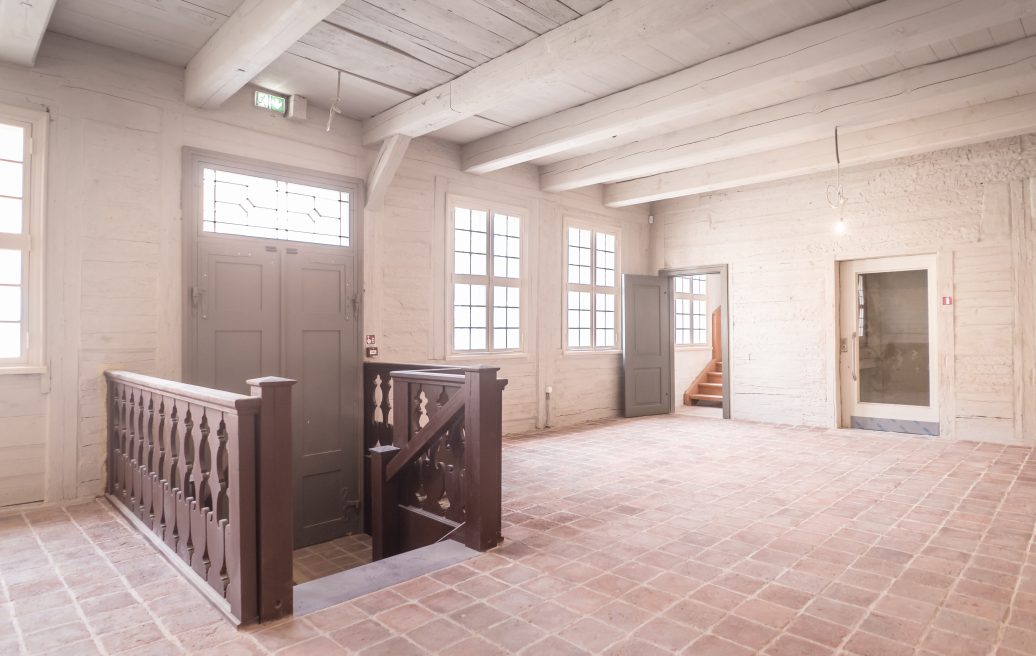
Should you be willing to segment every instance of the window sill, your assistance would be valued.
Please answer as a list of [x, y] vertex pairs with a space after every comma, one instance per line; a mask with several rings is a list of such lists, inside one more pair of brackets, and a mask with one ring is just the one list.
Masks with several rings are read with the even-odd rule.
[[47, 368], [44, 366], [18, 365], [4, 366], [0, 364], [0, 376], [5, 375], [39, 375], [47, 373]]
[[470, 361], [488, 361], [505, 359], [506, 360], [528, 359], [531, 357], [529, 353], [521, 352], [482, 352], [460, 353], [451, 353], [446, 356], [446, 361], [451, 363]]
[[563, 357], [607, 356], [620, 355], [622, 354], [621, 349], [567, 349], [563, 351]]
[[676, 346], [676, 351], [680, 352], [687, 351], [712, 351], [712, 345], [695, 345], [693, 346]]

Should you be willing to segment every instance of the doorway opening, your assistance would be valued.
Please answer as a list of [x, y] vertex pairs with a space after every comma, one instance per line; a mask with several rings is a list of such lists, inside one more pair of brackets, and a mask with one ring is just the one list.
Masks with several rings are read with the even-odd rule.
[[361, 313], [360, 182], [325, 174], [185, 148], [183, 219], [185, 309], [183, 367], [185, 382], [236, 393], [247, 393], [246, 379], [275, 375], [297, 380], [292, 393], [292, 462], [292, 488], [282, 492], [292, 499], [295, 585], [370, 562], [370, 539], [362, 533]]
[[940, 433], [938, 398], [938, 362], [936, 347], [936, 259], [934, 254], [846, 261], [839, 263], [840, 293], [839, 328], [841, 427], [936, 436]]
[[729, 326], [727, 304], [727, 265], [715, 265], [667, 270], [659, 272], [671, 279], [672, 293], [671, 313], [672, 317], [673, 411], [679, 414], [716, 418], [730, 418]]
[[718, 418], [723, 418], [723, 385], [725, 378], [722, 350], [722, 331], [723, 311], [721, 305], [719, 273], [699, 273], [673, 276], [674, 364], [673, 371], [675, 412], [682, 414]]

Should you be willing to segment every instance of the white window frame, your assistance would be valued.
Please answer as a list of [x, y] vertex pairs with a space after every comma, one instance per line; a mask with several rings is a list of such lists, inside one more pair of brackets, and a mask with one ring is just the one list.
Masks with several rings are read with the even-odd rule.
[[[561, 309], [563, 349], [565, 353], [579, 354], [594, 353], [621, 353], [622, 335], [622, 234], [619, 226], [596, 223], [589, 221], [566, 217], [563, 224], [561, 247], [563, 253], [562, 272], [562, 305]], [[587, 347], [569, 345], [568, 334], [568, 291], [590, 291], [590, 324], [591, 346]], [[591, 231], [591, 285], [585, 285], [569, 282], [569, 228]], [[599, 287], [596, 283], [596, 239], [598, 232], [615, 236], [615, 287]], [[596, 293], [614, 293], [615, 299], [615, 331], [614, 344], [610, 346], [596, 346]]]
[[0, 105], [0, 122], [24, 127], [27, 136], [24, 157], [23, 204], [23, 232], [19, 234], [0, 233], [0, 249], [22, 250], [22, 353], [20, 357], [0, 360], [0, 375], [46, 373], [45, 325], [44, 318], [45, 298], [44, 275], [44, 233], [46, 198], [46, 161], [49, 113], [4, 105]]
[[[530, 253], [529, 242], [529, 209], [520, 206], [469, 196], [448, 194], [446, 200], [446, 265], [447, 269], [445, 302], [446, 312], [446, 354], [449, 359], [466, 359], [493, 354], [524, 355], [528, 352], [529, 318], [528, 286]], [[486, 276], [455, 274], [455, 211], [458, 207], [487, 212], [487, 231]], [[454, 344], [454, 296], [456, 284], [485, 284], [487, 288], [486, 305], [486, 348], [457, 350]], [[517, 216], [520, 222], [520, 257], [518, 278], [496, 278], [493, 274], [493, 213]], [[519, 288], [519, 348], [493, 349], [493, 295], [495, 286]]]
[[[709, 279], [707, 274], [687, 274], [674, 276], [674, 291], [673, 296], [674, 318], [676, 314], [677, 303], [682, 300], [688, 301], [690, 310], [689, 316], [689, 330], [691, 334], [691, 343], [680, 343], [678, 332], [674, 334], [674, 342], [677, 350], [706, 350], [711, 348], [712, 340], [712, 334], [709, 307]], [[705, 342], [694, 342], [694, 301], [704, 302], [705, 311], [704, 318]], [[693, 281], [694, 277], [700, 277], [704, 280], [705, 294], [694, 293]], [[690, 292], [678, 291], [677, 279], [687, 278]]]

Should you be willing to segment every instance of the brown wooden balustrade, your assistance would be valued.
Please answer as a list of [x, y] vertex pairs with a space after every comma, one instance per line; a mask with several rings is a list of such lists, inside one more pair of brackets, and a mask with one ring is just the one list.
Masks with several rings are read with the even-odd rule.
[[241, 623], [274, 619], [292, 612], [291, 387], [295, 381], [277, 378], [250, 379], [253, 396], [234, 394], [127, 372], [107, 372], [108, 438], [107, 497], [178, 570], [234, 621]]
[[392, 428], [391, 445], [384, 442], [371, 448], [371, 530], [375, 560], [433, 543], [451, 535], [472, 549], [485, 550], [499, 544], [501, 527], [501, 448], [502, 392], [508, 381], [497, 378], [498, 367], [438, 367], [427, 365], [421, 370], [392, 370], [390, 374], [392, 397], [390, 409], [394, 416], [385, 420]]

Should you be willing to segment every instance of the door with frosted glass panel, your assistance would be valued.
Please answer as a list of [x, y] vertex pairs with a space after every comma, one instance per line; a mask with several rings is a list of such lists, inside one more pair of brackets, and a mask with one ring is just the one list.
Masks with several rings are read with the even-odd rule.
[[842, 427], [931, 435], [939, 435], [936, 341], [935, 255], [923, 255], [840, 262], [840, 363]]

